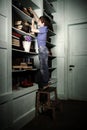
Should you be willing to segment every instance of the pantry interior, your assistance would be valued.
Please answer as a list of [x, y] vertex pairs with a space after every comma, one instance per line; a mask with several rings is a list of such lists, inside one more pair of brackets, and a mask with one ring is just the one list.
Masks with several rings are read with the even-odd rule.
[[[0, 33], [0, 120], [1, 124], [0, 127], [1, 129], [10, 128], [18, 129], [25, 125], [28, 122], [32, 120], [35, 116], [35, 104], [36, 92], [39, 86], [35, 82], [35, 78], [37, 70], [39, 67], [37, 42], [34, 35], [29, 33], [29, 24], [31, 23], [32, 15], [27, 11], [26, 13], [26, 8], [32, 7], [39, 16], [44, 15], [48, 16], [51, 20], [52, 25], [49, 31], [49, 36], [47, 42], [47, 46], [49, 50], [49, 65], [50, 77], [52, 84], [50, 85], [57, 87], [57, 94], [58, 98], [62, 100], [66, 100], [70, 98], [72, 99], [85, 100], [87, 99], [86, 87], [87, 83], [85, 79], [81, 75], [81, 73], [85, 75], [87, 74], [85, 70], [87, 65], [86, 63], [87, 53], [86, 40], [81, 41], [84, 44], [80, 44], [81, 48], [75, 45], [73, 39], [75, 39], [79, 45], [80, 42], [76, 38], [74, 34], [78, 34], [78, 38], [79, 40], [79, 35], [82, 36], [80, 40], [82, 39], [86, 39], [85, 35], [87, 31], [86, 27], [87, 25], [87, 19], [86, 8], [87, 2], [84, 0], [84, 3], [80, 0], [73, 1], [65, 0], [36, 0], [38, 1], [30, 0], [18, 0], [19, 5], [16, 0], [0, 0], [0, 27], [2, 31]], [[68, 50], [72, 48], [72, 40], [74, 45], [74, 50], [78, 50], [75, 56], [79, 56], [78, 60], [75, 61], [74, 64], [78, 65], [76, 61], [82, 65], [79, 72], [76, 69], [73, 73], [78, 72], [78, 76], [73, 78], [74, 75], [71, 72], [74, 67], [70, 67], [71, 63], [71, 52]], [[29, 35], [32, 37], [32, 45], [29, 52], [26, 52], [23, 47], [23, 38], [20, 42], [20, 36], [26, 36]], [[74, 91], [77, 89], [72, 87], [72, 83], [74, 83], [78, 86], [77, 91]], [[84, 82], [84, 90], [82, 89], [80, 81]], [[78, 92], [78, 88], [80, 87], [78, 95], [76, 92]], [[26, 25], [25, 28], [20, 28], [24, 26], [22, 25]], [[22, 11], [20, 7], [24, 7]], [[77, 78], [78, 83], [75, 82]], [[26, 21], [24, 23], [20, 21]], [[28, 26], [28, 31], [26, 27], [26, 26]], [[72, 79], [75, 81], [73, 82]], [[53, 95], [52, 96], [53, 99]]]

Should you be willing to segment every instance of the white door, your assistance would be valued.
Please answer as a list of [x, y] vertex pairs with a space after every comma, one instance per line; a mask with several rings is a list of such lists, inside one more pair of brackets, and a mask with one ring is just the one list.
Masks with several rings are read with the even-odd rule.
[[69, 99], [83, 100], [87, 100], [87, 23], [83, 23], [83, 24], [70, 25], [69, 28], [69, 52], [68, 56], [69, 56], [68, 60], [69, 66], [68, 83], [68, 92], [69, 96], [68, 94]]

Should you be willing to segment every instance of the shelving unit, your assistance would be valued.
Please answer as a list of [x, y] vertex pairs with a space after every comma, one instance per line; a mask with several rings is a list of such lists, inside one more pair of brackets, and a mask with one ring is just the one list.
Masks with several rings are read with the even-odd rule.
[[[49, 38], [50, 36], [50, 41], [51, 42], [47, 41], [47, 46], [50, 51], [53, 51], [51, 50], [55, 47], [57, 47], [52, 43], [51, 38], [52, 37], [56, 35], [54, 29], [53, 28], [53, 24], [56, 24], [56, 21], [55, 23], [53, 16], [54, 18], [53, 14], [56, 12], [52, 4], [52, 2], [57, 1], [55, 0], [50, 0], [52, 1], [48, 0], [44, 0], [43, 2], [43, 6], [44, 12], [43, 10], [43, 15], [47, 16], [50, 20], [52, 25], [52, 29], [49, 29], [48, 34]], [[48, 62], [50, 74], [50, 78], [52, 78], [52, 72], [57, 68], [52, 65], [53, 63], [53, 59], [54, 59], [57, 57], [55, 56], [51, 53], [52, 54], [49, 54]], [[55, 78], [56, 80], [56, 75]], [[53, 79], [54, 79], [54, 78], [53, 77]]]
[[[29, 58], [33, 57], [38, 54], [36, 52], [31, 52], [30, 50], [29, 52], [26, 52], [23, 50], [23, 46], [21, 48], [14, 45], [12, 45], [12, 58], [13, 60], [12, 61], [15, 61], [15, 59], [18, 59], [19, 60], [22, 59], [22, 61], [19, 61], [21, 63], [21, 62], [25, 62], [25, 63], [29, 61], [26, 61], [26, 59], [29, 60]], [[20, 20], [28, 21], [29, 23], [31, 23], [32, 17], [28, 16], [26, 13], [23, 12], [23, 11], [14, 5], [14, 4], [12, 4], [12, 10], [13, 10], [14, 14], [16, 13], [16, 15], [18, 15], [18, 17]], [[31, 69], [20, 69], [20, 68], [18, 70], [17, 69], [14, 69], [12, 71], [13, 74], [12, 74], [13, 75], [13, 81], [15, 77], [17, 78], [18, 82], [20, 82], [20, 77], [18, 77], [18, 78], [16, 76], [19, 76], [19, 73], [26, 73], [26, 72], [30, 72], [27, 74], [31, 76], [31, 72], [33, 72], [37, 70], [37, 68], [34, 67], [34, 65], [33, 66], [34, 68]], [[30, 33], [23, 31], [23, 30], [18, 29], [14, 26], [14, 23], [12, 24], [13, 25], [13, 27], [12, 27], [12, 31], [15, 31], [17, 34], [20, 34], [21, 36], [31, 36], [32, 37], [32, 41], [31, 42], [35, 40], [35, 36]], [[25, 2], [21, 0], [20, 0], [21, 4], [23, 7], [27, 8], [27, 7], [32, 7], [34, 9], [40, 8], [37, 5], [35, 5], [35, 3], [33, 3], [31, 0], [29, 1], [27, 0]], [[16, 86], [16, 88], [19, 88], [20, 87], [20, 83], [19, 83], [19, 86]], [[27, 79], [27, 75], [26, 75], [26, 79]], [[14, 75], [17, 75], [14, 77]], [[20, 89], [17, 89], [17, 90], [20, 90]], [[23, 61], [23, 60], [25, 60]], [[13, 2], [14, 3], [14, 2]], [[20, 17], [20, 18], [19, 17]], [[14, 22], [14, 21], [13, 21]], [[31, 43], [32, 44], [32, 43]], [[34, 59], [34, 58], [33, 59]], [[34, 61], [33, 61], [34, 62]], [[18, 63], [19, 64], [19, 63]], [[23, 91], [24, 91], [24, 90]]]

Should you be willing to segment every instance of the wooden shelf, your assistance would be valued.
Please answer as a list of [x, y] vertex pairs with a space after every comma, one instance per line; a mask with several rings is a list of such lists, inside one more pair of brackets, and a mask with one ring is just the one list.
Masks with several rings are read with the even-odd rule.
[[53, 32], [54, 31], [49, 30], [48, 29], [49, 37], [57, 35]]
[[31, 55], [37, 55], [39, 53], [33, 52], [26, 52], [23, 50], [16, 49], [12, 48], [12, 51], [17, 53], [21, 53]]
[[49, 18], [52, 24], [55, 24], [56, 23], [44, 10], [44, 13], [43, 14]]
[[55, 13], [55, 10], [53, 6], [46, 0], [44, 0], [44, 11], [45, 9], [47, 13]]
[[54, 56], [48, 55], [50, 56], [47, 58], [52, 59], [56, 58], [56, 56]]
[[20, 0], [20, 2], [21, 2], [23, 6], [27, 8], [32, 7], [33, 10], [38, 9], [40, 8], [31, 0]]
[[51, 78], [49, 81], [49, 83], [50, 85], [56, 83], [57, 83], [57, 78]]
[[27, 33], [14, 27], [12, 27], [13, 30], [22, 35], [28, 35], [34, 38], [35, 38], [35, 36], [29, 33]]
[[35, 68], [28, 70], [12, 70], [13, 73], [19, 73], [17, 72], [21, 73], [20, 72], [32, 71], [37, 71], [37, 69]]
[[26, 21], [26, 20], [31, 23], [32, 18], [26, 14], [14, 5], [12, 5], [13, 9], [15, 9], [16, 13], [19, 15], [20, 15], [21, 18]]
[[52, 48], [56, 46], [55, 45], [47, 41], [46, 44], [46, 45], [48, 48]]
[[49, 68], [50, 71], [52, 71], [56, 69], [57, 68]]
[[38, 85], [34, 83], [34, 85], [30, 87], [24, 88], [20, 86], [19, 88], [18, 86], [18, 89], [13, 90], [12, 95], [13, 93], [13, 99], [16, 98], [17, 98], [26, 94], [29, 93], [36, 91], [38, 89]]

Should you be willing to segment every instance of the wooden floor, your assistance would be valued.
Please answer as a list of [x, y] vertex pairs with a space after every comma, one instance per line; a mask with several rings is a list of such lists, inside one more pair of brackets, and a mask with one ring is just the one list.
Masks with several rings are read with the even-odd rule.
[[20, 130], [33, 130], [37, 129], [40, 130], [38, 129], [43, 130], [62, 130], [66, 129], [68, 130], [72, 130], [76, 129], [76, 130], [80, 129], [85, 130], [83, 129], [87, 129], [87, 102], [83, 101], [78, 101], [68, 100], [66, 101], [61, 101], [63, 105], [63, 112], [60, 112], [60, 111], [57, 107], [56, 112], [56, 118], [54, 121], [52, 118], [51, 113], [52, 112], [48, 111], [44, 113], [41, 113], [38, 118], [39, 119], [35, 118]]

